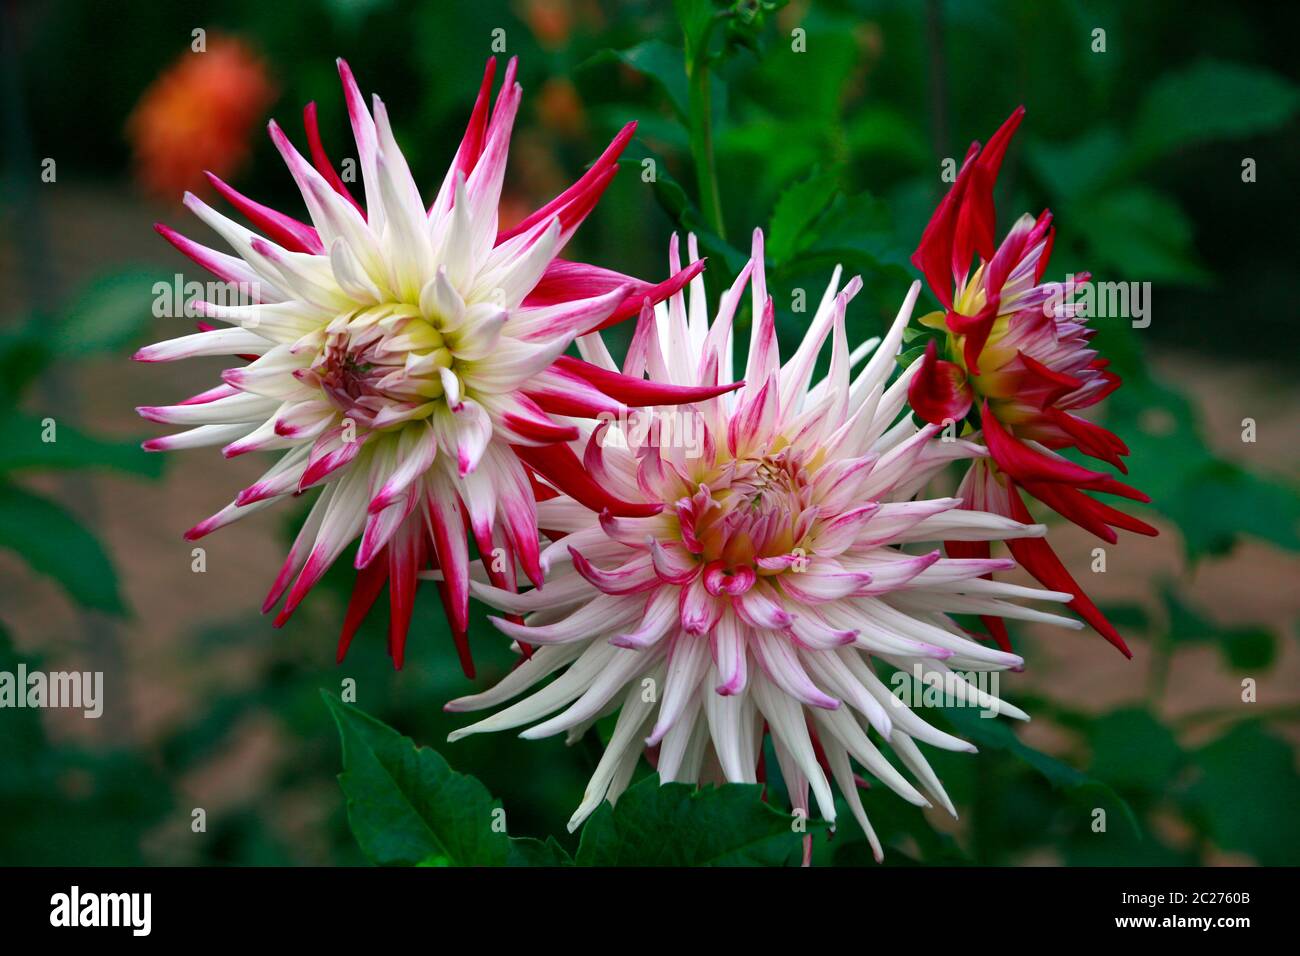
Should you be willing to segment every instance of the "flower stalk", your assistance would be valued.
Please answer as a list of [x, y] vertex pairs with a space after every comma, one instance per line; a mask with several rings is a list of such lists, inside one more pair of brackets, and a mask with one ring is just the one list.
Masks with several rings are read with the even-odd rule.
[[687, 34], [686, 55], [686, 69], [689, 91], [690, 147], [700, 196], [701, 208], [706, 222], [718, 237], [725, 240], [726, 234], [714, 153], [712, 125], [711, 78], [708, 50], [709, 42], [714, 26], [729, 12], [723, 11], [710, 19], [697, 44], [692, 48], [691, 37]]

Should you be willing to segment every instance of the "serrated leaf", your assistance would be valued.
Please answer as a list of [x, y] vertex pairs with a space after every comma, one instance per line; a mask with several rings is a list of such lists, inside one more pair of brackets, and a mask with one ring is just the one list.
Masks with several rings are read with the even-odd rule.
[[532, 838], [511, 838], [508, 865], [513, 866], [540, 867], [573, 866], [574, 861], [567, 851], [552, 836], [543, 841]]
[[417, 748], [409, 738], [324, 690], [322, 695], [336, 722], [342, 742], [344, 771], [338, 778], [346, 796], [349, 824], [365, 855], [378, 865], [445, 865], [464, 866], [505, 865], [510, 858], [510, 839], [503, 829], [493, 826], [501, 805], [475, 777], [453, 771], [441, 755], [430, 748]]
[[0, 548], [12, 549], [35, 571], [52, 577], [83, 607], [119, 614], [126, 610], [118, 589], [116, 572], [99, 541], [71, 514], [55, 503], [10, 483], [0, 482]]
[[838, 172], [831, 170], [813, 172], [808, 178], [794, 184], [783, 192], [776, 203], [771, 219], [766, 245], [766, 253], [776, 265], [781, 266], [815, 239], [809, 228], [824, 211], [837, 190]]
[[689, 112], [689, 91], [683, 51], [657, 39], [651, 39], [622, 50], [606, 50], [599, 53], [587, 63], [595, 64], [615, 60], [643, 75], [663, 91], [679, 120], [686, 122]]
[[[626, 791], [615, 806], [605, 803], [590, 817], [583, 830], [576, 859], [579, 866], [781, 866], [795, 850], [803, 836], [793, 828], [793, 818], [762, 802], [760, 785], [733, 784], [697, 789], [677, 782], [660, 786], [657, 775], [650, 775]], [[826, 828], [824, 821], [804, 820], [808, 833]]]

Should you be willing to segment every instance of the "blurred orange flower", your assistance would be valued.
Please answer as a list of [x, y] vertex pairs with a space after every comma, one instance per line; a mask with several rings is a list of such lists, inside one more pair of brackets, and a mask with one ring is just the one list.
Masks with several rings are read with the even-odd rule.
[[224, 178], [237, 169], [248, 156], [251, 129], [272, 103], [277, 93], [263, 62], [242, 40], [225, 37], [209, 37], [205, 52], [187, 52], [147, 88], [126, 122], [126, 132], [132, 147], [137, 180], [150, 193], [163, 198], [177, 198], [184, 190], [201, 187], [205, 168]]
[[558, 133], [563, 136], [574, 137], [581, 135], [585, 128], [586, 116], [580, 96], [572, 83], [564, 78], [553, 78], [546, 81], [541, 90], [537, 107], [538, 117], [543, 126]]
[[522, 13], [534, 35], [542, 46], [548, 49], [554, 49], [564, 46], [572, 32], [574, 13], [571, 3], [566, 0], [525, 0]]

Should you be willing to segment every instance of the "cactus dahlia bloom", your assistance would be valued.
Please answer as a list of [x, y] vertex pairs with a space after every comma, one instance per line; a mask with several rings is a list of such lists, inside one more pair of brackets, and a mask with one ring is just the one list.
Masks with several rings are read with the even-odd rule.
[[[854, 761], [902, 797], [918, 805], [952, 805], [916, 742], [968, 752], [975, 748], [931, 726], [894, 696], [873, 670], [873, 657], [908, 671], [945, 675], [1016, 667], [1021, 658], [969, 639], [949, 612], [995, 614], [1082, 625], [1007, 601], [1028, 596], [1064, 601], [1070, 596], [984, 580], [1011, 560], [953, 560], [915, 543], [1042, 535], [1044, 528], [958, 507], [958, 498], [916, 499], [916, 492], [949, 460], [983, 453], [967, 441], [941, 441], [937, 426], [917, 427], [903, 412], [909, 372], [889, 384], [902, 334], [921, 285], [916, 282], [890, 331], [854, 377], [872, 342], [850, 354], [845, 332], [845, 308], [862, 284], [856, 277], [840, 289], [837, 269], [801, 345], [783, 366], [778, 356], [773, 307], [765, 286], [760, 232], [750, 265], [754, 322], [742, 389], [688, 407], [650, 411], [625, 423], [602, 422], [588, 433], [584, 459], [594, 475], [621, 497], [663, 509], [649, 517], [596, 516], [566, 495], [538, 502], [539, 525], [557, 539], [541, 556], [549, 574], [542, 589], [514, 595], [482, 580], [471, 583], [477, 597], [525, 621], [494, 618], [497, 627], [534, 651], [493, 689], [446, 705], [453, 712], [493, 707], [532, 689], [530, 695], [450, 737], [534, 724], [522, 736], [581, 735], [599, 716], [619, 711], [611, 739], [569, 826], [573, 829], [605, 799], [614, 800], [627, 785], [643, 749], [664, 781], [759, 781], [764, 734], [769, 734], [795, 806], [806, 811], [810, 788], [822, 817], [834, 820], [833, 778], [880, 856], [855, 781]], [[702, 279], [655, 311], [644, 309], [622, 372], [700, 389], [732, 382], [732, 325], [746, 276], [742, 273], [708, 323]], [[920, 783], [914, 787], [878, 750], [867, 731], [874, 730]], [[597, 336], [581, 341], [589, 360], [615, 371]], [[831, 355], [827, 377], [813, 384], [814, 365], [828, 339]], [[957, 694], [988, 701], [970, 683], [956, 681]]]
[[702, 262], [655, 287], [619, 274], [555, 258], [609, 183], [632, 128], [624, 129], [578, 183], [509, 230], [498, 232], [497, 210], [511, 131], [521, 96], [512, 59], [494, 108], [488, 112], [495, 63], [490, 60], [465, 136], [435, 200], [426, 208], [395, 140], [381, 100], [369, 111], [346, 63], [338, 63], [364, 181], [364, 205], [351, 195], [322, 149], [313, 105], [304, 113], [313, 162], [307, 162], [273, 121], [269, 131], [305, 199], [311, 225], [256, 203], [213, 177], [213, 184], [261, 233], [249, 231], [188, 194], [184, 203], [232, 247], [237, 257], [211, 250], [159, 225], [163, 237], [219, 278], [255, 292], [252, 304], [197, 303], [200, 313], [230, 325], [145, 347], [135, 357], [151, 363], [195, 356], [238, 355], [252, 360], [222, 373], [224, 383], [174, 406], [140, 408], [143, 417], [187, 430], [145, 443], [150, 451], [220, 444], [226, 457], [268, 449], [284, 453], [263, 477], [186, 535], [192, 540], [292, 495], [323, 486], [262, 608], [266, 612], [285, 598], [275, 624], [282, 624], [352, 540], [361, 536], [355, 560], [359, 572], [339, 644], [340, 658], [386, 581], [390, 599], [389, 651], [400, 666], [419, 571], [434, 561], [444, 574], [440, 590], [467, 673], [468, 529], [481, 555], [504, 554], [509, 560], [488, 562], [495, 584], [511, 590], [515, 565], [540, 586], [533, 472], [589, 507], [627, 516], [647, 516], [659, 506], [620, 501], [585, 473], [566, 443], [578, 433], [563, 416], [625, 413], [627, 405], [709, 397], [719, 390], [655, 385], [561, 355], [575, 337], [634, 313], [643, 300], [660, 298], [690, 279]]
[[[1071, 462], [1057, 452], [1070, 448], [1127, 472], [1121, 456], [1129, 452], [1120, 437], [1074, 413], [1098, 403], [1122, 383], [1088, 342], [1093, 335], [1072, 297], [1073, 284], [1042, 283], [1054, 236], [1051, 213], [1021, 217], [995, 249], [992, 191], [1005, 150], [1025, 112], [1018, 108], [983, 148], [973, 143], [954, 185], [936, 210], [912, 259], [945, 309], [919, 321], [944, 334], [942, 359], [936, 339], [930, 342], [909, 388], [909, 404], [927, 422], [961, 421], [978, 401], [978, 424], [990, 456], [974, 460], [959, 492], [967, 506], [1030, 521], [1020, 489], [1109, 543], [1116, 543], [1115, 527], [1154, 536], [1155, 528], [1088, 495], [1096, 491], [1147, 503], [1149, 497], [1104, 473]], [[1012, 555], [1043, 585], [1073, 594], [1070, 606], [1112, 644], [1131, 657], [1124, 641], [1071, 576], [1044, 539], [1008, 541]], [[988, 557], [988, 543], [953, 542], [948, 552], [955, 557]], [[991, 617], [984, 622], [1005, 649], [1009, 647], [1002, 621]], [[976, 270], [970, 273], [972, 256], [979, 256]]]

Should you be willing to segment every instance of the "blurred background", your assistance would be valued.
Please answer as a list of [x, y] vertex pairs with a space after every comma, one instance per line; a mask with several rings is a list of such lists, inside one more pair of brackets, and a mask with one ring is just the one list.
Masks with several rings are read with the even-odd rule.
[[[353, 154], [333, 59], [345, 55], [366, 91], [382, 94], [411, 167], [432, 192], [453, 156], [495, 37], [519, 60], [525, 98], [512, 149], [502, 220], [518, 219], [573, 181], [628, 118], [642, 123], [625, 168], [574, 241], [568, 256], [660, 280], [673, 228], [700, 230], [712, 290], [730, 281], [753, 226], [770, 228], [769, 257], [784, 344], [798, 340], [801, 316], [786, 309], [798, 287], [817, 297], [836, 261], [866, 281], [849, 314], [854, 342], [880, 331], [914, 274], [906, 260], [942, 190], [941, 163], [991, 133], [1018, 103], [1029, 110], [998, 187], [999, 235], [1021, 211], [1054, 210], [1059, 232], [1049, 279], [1088, 269], [1099, 279], [1152, 282], [1151, 326], [1104, 320], [1097, 341], [1127, 382], [1105, 407], [1106, 422], [1131, 444], [1131, 481], [1151, 495], [1158, 539], [1128, 537], [1105, 551], [1105, 573], [1089, 573], [1097, 543], [1076, 527], [1053, 528], [1057, 551], [1125, 634], [1136, 655], [1128, 662], [1091, 632], [1015, 631], [1026, 671], [1003, 676], [1002, 693], [1035, 716], [1027, 727], [951, 716], [982, 748], [979, 758], [933, 755], [963, 818], [927, 817], [883, 791], [866, 798], [891, 863], [1300, 864], [1297, 757], [1300, 681], [1297, 475], [1300, 395], [1293, 369], [1300, 131], [1291, 10], [1283, 4], [1031, 0], [737, 4], [713, 71], [714, 136], [726, 229], [706, 229], [692, 166], [681, 29], [671, 3], [526, 0], [434, 4], [402, 0], [186, 3], [3, 2], [0, 237], [0, 669], [103, 670], [106, 704], [98, 721], [63, 711], [0, 710], [0, 863], [349, 864], [364, 862], [345, 825], [337, 736], [318, 693], [355, 678], [358, 705], [478, 777], [506, 803], [514, 835], [559, 835], [599, 754], [599, 743], [474, 738], [449, 746], [442, 702], [493, 682], [511, 665], [506, 643], [474, 613], [475, 685], [462, 676], [433, 593], [421, 593], [404, 672], [394, 673], [384, 650], [383, 613], [374, 614], [341, 667], [332, 662], [352, 564], [341, 562], [281, 632], [256, 612], [306, 506], [275, 508], [203, 540], [204, 571], [181, 534], [265, 470], [263, 461], [222, 460], [216, 449], [147, 456], [137, 443], [158, 432], [133, 415], [134, 405], [168, 403], [217, 383], [217, 359], [148, 366], [128, 361], [139, 344], [190, 332], [187, 320], [153, 317], [154, 282], [205, 278], [152, 231], [160, 220], [205, 243], [221, 244], [178, 204], [185, 188], [206, 194], [205, 167], [267, 205], [306, 215], [263, 126], [274, 115], [301, 147], [300, 109], [315, 101], [327, 150], [337, 162]], [[870, 859], [853, 825], [817, 846], [818, 861], [851, 864]], [[55, 421], [57, 442], [40, 441], [43, 420]], [[1108, 809], [1106, 832], [1093, 830], [1095, 807]], [[642, 181], [643, 158], [655, 159], [656, 182]], [[206, 831], [192, 832], [193, 809], [206, 811]]]

